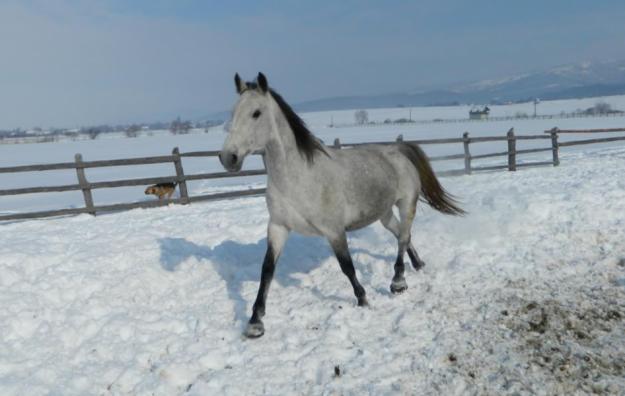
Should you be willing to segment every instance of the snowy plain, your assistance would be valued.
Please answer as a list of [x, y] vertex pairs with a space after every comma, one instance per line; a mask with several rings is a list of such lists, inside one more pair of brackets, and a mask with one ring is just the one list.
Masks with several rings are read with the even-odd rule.
[[268, 300], [265, 337], [253, 341], [241, 336], [257, 289], [261, 260], [264, 253], [267, 215], [263, 197], [126, 212], [95, 217], [82, 216], [3, 224], [0, 251], [0, 393], [4, 395], [86, 394], [188, 394], [193, 395], [310, 394], [383, 395], [408, 394], [581, 394], [592, 392], [621, 395], [625, 390], [625, 147], [565, 155], [560, 167], [443, 178], [444, 186], [461, 199], [469, 214], [464, 218], [446, 217], [422, 205], [413, 227], [413, 241], [427, 265], [421, 272], [408, 271], [409, 291], [394, 297], [389, 292], [396, 243], [388, 232], [378, 224], [350, 235], [350, 246], [359, 276], [368, 293], [371, 309], [360, 309], [325, 240], [291, 235], [278, 267]]
[[[413, 242], [427, 265], [421, 272], [407, 271], [408, 291], [396, 297], [388, 292], [397, 243], [379, 223], [350, 235], [350, 247], [359, 277], [368, 294], [371, 309], [358, 308], [348, 282], [324, 240], [291, 235], [280, 260], [268, 299], [265, 336], [255, 341], [241, 336], [255, 297], [266, 240], [267, 211], [262, 197], [142, 210], [91, 217], [87, 215], [0, 224], [0, 395], [94, 394], [222, 395], [289, 394], [360, 395], [435, 394], [625, 394], [625, 151], [625, 144], [561, 150], [561, 166], [440, 178], [445, 187], [460, 199], [469, 214], [462, 218], [444, 216], [421, 204], [413, 228]], [[378, 130], [325, 129], [310, 118], [311, 127], [324, 139], [338, 132], [360, 141], [394, 139], [398, 129]], [[143, 155], [154, 148], [148, 138], [119, 140], [115, 153]], [[578, 119], [560, 128], [597, 127], [598, 122], [622, 124], [622, 119]], [[210, 147], [190, 147], [206, 134], [162, 143], [191, 151]], [[433, 137], [431, 130], [411, 126], [399, 133]], [[522, 129], [535, 133], [552, 127], [528, 122]], [[93, 157], [112, 158], [109, 146], [93, 151]], [[504, 126], [481, 123], [478, 127], [499, 133]], [[458, 123], [447, 133], [457, 135]], [[63, 148], [59, 156], [72, 152]]]

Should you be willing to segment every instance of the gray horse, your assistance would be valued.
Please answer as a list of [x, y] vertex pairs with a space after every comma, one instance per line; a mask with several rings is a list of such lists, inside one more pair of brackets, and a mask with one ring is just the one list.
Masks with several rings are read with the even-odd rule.
[[[270, 88], [264, 75], [260, 72], [255, 83], [242, 81], [236, 73], [235, 83], [239, 98], [235, 107], [229, 133], [219, 157], [224, 168], [233, 172], [239, 171], [246, 156], [255, 151], [262, 151], [267, 172], [267, 185], [266, 200], [270, 216], [267, 234], [268, 245], [262, 268], [260, 284], [252, 315], [244, 334], [252, 339], [264, 335], [263, 318], [267, 294], [277, 261], [290, 231], [306, 235], [323, 236], [328, 239], [343, 272], [351, 283], [359, 306], [368, 306], [365, 290], [357, 279], [347, 244], [346, 232], [364, 227], [378, 220], [398, 239], [398, 253], [394, 267], [395, 273], [390, 286], [391, 293], [401, 293], [407, 289], [404, 273], [404, 253], [408, 252], [413, 267], [418, 270], [424, 265], [409, 240], [419, 194], [435, 209], [445, 214], [460, 215], [464, 213], [444, 190], [434, 174], [426, 156], [417, 145], [402, 143], [387, 145], [370, 145], [341, 150], [324, 146], [309, 130], [282, 97]], [[399, 220], [393, 213], [393, 206], [398, 208]]]

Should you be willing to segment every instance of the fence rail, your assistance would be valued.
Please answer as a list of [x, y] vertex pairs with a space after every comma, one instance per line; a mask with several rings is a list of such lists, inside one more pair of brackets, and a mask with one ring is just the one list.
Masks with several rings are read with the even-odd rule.
[[[192, 196], [188, 193], [187, 181], [266, 175], [265, 169], [244, 170], [236, 173], [222, 172], [191, 174], [184, 174], [182, 158], [197, 157], [217, 157], [220, 151], [197, 151], [182, 153], [175, 147], [170, 155], [109, 160], [84, 161], [80, 154], [76, 154], [73, 162], [16, 166], [0, 168], [0, 173], [10, 173], [52, 171], [75, 168], [77, 176], [77, 184], [26, 187], [0, 190], [0, 196], [75, 191], [82, 191], [85, 205], [80, 208], [71, 208], [0, 215], [0, 221], [7, 220], [28, 219], [87, 213], [94, 215], [98, 213], [133, 209], [158, 207], [170, 204], [186, 204], [197, 202], [260, 195], [265, 193], [265, 188], [248, 189]], [[463, 153], [429, 157], [431, 162], [441, 161], [464, 160], [464, 168], [436, 172], [441, 176], [461, 175], [476, 172], [503, 170], [515, 171], [519, 168], [550, 165], [559, 166], [559, 148], [579, 145], [621, 141], [625, 140], [625, 136], [578, 140], [558, 143], [558, 135], [562, 133], [571, 134], [614, 132], [625, 132], [625, 128], [573, 130], [561, 130], [554, 128], [540, 135], [515, 135], [513, 128], [504, 136], [470, 137], [467, 131], [459, 138], [404, 140], [401, 134], [396, 140], [423, 145], [462, 144]], [[177, 182], [180, 197], [173, 199], [99, 205], [94, 204], [92, 190], [98, 189], [148, 185], [168, 182]], [[175, 176], [151, 177], [95, 182], [89, 182], [84, 169], [93, 168], [158, 164], [170, 163], [174, 166]], [[476, 144], [495, 141], [507, 142], [507, 151], [471, 155], [471, 144]], [[517, 156], [552, 151], [552, 161], [517, 162]], [[550, 140], [549, 147], [526, 149], [517, 149], [517, 142], [529, 140]], [[357, 143], [342, 143], [336, 138], [332, 148], [341, 149], [373, 144], [387, 145], [396, 143], [396, 141]], [[475, 166], [473, 161], [497, 157], [507, 157], [506, 164]]]
[[[625, 132], [625, 128], [617, 128], [595, 129], [564, 130], [561, 130], [557, 128], [552, 129], [544, 133], [557, 134], [585, 134], [604, 133]], [[590, 144], [605, 143], [625, 140], [625, 136], [619, 136], [615, 137], [611, 137], [593, 139], [575, 140], [576, 141], [563, 142], [558, 145], [561, 147], [566, 147], [580, 145]]]
[[573, 130], [562, 130], [558, 129], [558, 133], [562, 134], [563, 133], [570, 134], [591, 133], [599, 133], [620, 132], [625, 132], [625, 128], [609, 128], [605, 129], [595, 129]]

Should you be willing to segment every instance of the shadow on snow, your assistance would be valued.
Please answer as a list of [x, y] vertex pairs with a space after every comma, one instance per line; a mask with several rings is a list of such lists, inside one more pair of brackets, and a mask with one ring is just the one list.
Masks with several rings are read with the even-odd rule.
[[[200, 261], [209, 260], [226, 284], [228, 296], [234, 304], [234, 319], [244, 324], [247, 320], [247, 301], [242, 294], [242, 287], [245, 282], [252, 282], [259, 284], [261, 268], [268, 241], [264, 238], [255, 243], [245, 244], [229, 240], [225, 241], [214, 247], [199, 245], [182, 238], [162, 238], [158, 240], [160, 247], [160, 264], [164, 270], [173, 272], [186, 260], [193, 257]], [[301, 281], [294, 274], [308, 273], [329, 258], [335, 257], [326, 240], [322, 238], [312, 237], [304, 237], [293, 233], [289, 237], [277, 265], [273, 281], [284, 287], [301, 287]], [[345, 276], [345, 288], [349, 290], [349, 294], [342, 296], [328, 296], [323, 294], [316, 285], [312, 287], [311, 292], [321, 300], [333, 300], [345, 303], [353, 302], [351, 287]], [[391, 263], [394, 257], [379, 255], [366, 250], [356, 248], [352, 250], [352, 254], [364, 253], [369, 255], [375, 259]], [[364, 283], [369, 281], [371, 274], [370, 268], [355, 263], [356, 268], [360, 267]], [[344, 277], [337, 262], [336, 264], [336, 276]]]

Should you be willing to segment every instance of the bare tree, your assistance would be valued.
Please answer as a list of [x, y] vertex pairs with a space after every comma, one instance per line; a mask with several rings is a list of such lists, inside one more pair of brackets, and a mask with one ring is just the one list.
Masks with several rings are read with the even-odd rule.
[[612, 112], [612, 108], [610, 104], [602, 101], [595, 104], [594, 109], [596, 114], [608, 114]]
[[180, 117], [178, 117], [173, 121], [171, 122], [170, 126], [169, 130], [170, 129], [171, 134], [178, 134], [179, 128], [179, 126], [181, 122]]
[[356, 124], [361, 125], [368, 123], [368, 112], [365, 110], [359, 110], [354, 113], [354, 115]]
[[102, 131], [98, 128], [92, 128], [94, 127], [90, 128], [86, 131], [86, 132], [90, 139], [93, 140], [97, 139], [97, 138], [101, 132]]
[[136, 138], [139, 134], [140, 129], [141, 129], [139, 125], [135, 124], [131, 124], [125, 131], [125, 135], [130, 138]]
[[176, 134], [185, 134], [189, 133], [189, 132], [192, 127], [192, 125], [190, 121], [181, 121], [180, 117], [176, 117], [178, 118], [171, 122], [170, 127], [170, 132], [175, 135]]
[[192, 127], [192, 123], [189, 121], [183, 121], [180, 126], [180, 133], [185, 134], [189, 133]]

